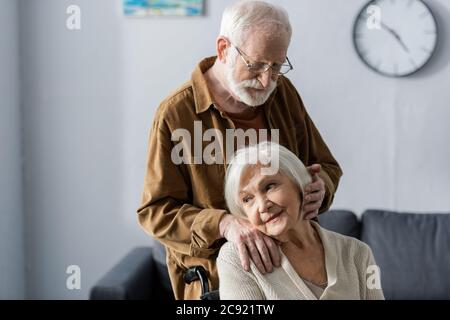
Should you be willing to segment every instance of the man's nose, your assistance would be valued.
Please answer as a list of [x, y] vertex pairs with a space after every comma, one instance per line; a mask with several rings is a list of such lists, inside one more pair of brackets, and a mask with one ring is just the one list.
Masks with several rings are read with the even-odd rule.
[[258, 79], [264, 88], [264, 89], [268, 88], [271, 82], [272, 80], [273, 82], [273, 72], [272, 68], [268, 68], [270, 69], [265, 72], [260, 74], [258, 78]]

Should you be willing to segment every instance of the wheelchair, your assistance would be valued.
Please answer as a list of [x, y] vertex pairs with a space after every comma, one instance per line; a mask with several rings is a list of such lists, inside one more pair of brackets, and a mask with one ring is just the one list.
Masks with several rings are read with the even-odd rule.
[[186, 284], [190, 284], [195, 281], [200, 281], [201, 287], [201, 293], [200, 300], [206, 301], [207, 300], [220, 300], [219, 290], [210, 291], [206, 270], [201, 266], [196, 266], [188, 269], [184, 274], [183, 279]]

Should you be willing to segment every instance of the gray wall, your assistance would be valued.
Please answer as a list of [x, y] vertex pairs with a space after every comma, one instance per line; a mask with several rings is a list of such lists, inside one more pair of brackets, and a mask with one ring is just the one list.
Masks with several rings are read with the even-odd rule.
[[297, 68], [291, 77], [302, 95], [310, 113], [345, 171], [334, 205], [340, 208], [349, 208], [361, 213], [366, 208], [382, 208], [412, 211], [450, 211], [450, 170], [446, 162], [450, 155], [450, 129], [447, 124], [450, 117], [448, 84], [450, 80], [449, 52], [450, 2], [442, 0], [425, 1], [434, 11], [439, 21], [441, 36], [440, 46], [433, 62], [419, 74], [403, 79], [390, 79], [375, 74], [359, 61], [353, 48], [350, 35], [355, 15], [366, 1], [355, 0], [347, 1], [305, 1], [278, 1], [288, 7], [296, 31], [290, 55], [294, 55]]
[[[136, 200], [134, 206], [124, 207], [126, 190], [125, 177], [127, 170], [124, 160], [124, 111], [126, 107], [122, 102], [122, 40], [119, 14], [113, 2], [107, 0], [97, 1], [30, 0], [21, 2], [21, 15], [23, 59], [23, 82], [25, 142], [25, 189], [27, 244], [27, 292], [29, 298], [48, 299], [76, 299], [87, 298], [90, 287], [99, 277], [131, 248], [138, 243], [145, 244], [149, 242], [137, 225], [135, 214]], [[82, 30], [70, 31], [66, 28], [66, 8], [72, 4], [78, 4], [82, 10]], [[66, 270], [69, 265], [78, 265], [81, 269], [81, 290], [67, 290], [66, 285]]]
[[[207, 16], [200, 18], [163, 18], [136, 19], [124, 18], [121, 13], [121, 0], [22, 0], [20, 5], [24, 113], [26, 233], [28, 298], [87, 298], [91, 285], [115, 262], [133, 246], [150, 244], [150, 239], [138, 228], [135, 212], [142, 188], [148, 133], [155, 111], [160, 101], [189, 77], [195, 65], [202, 57], [214, 54], [214, 44], [223, 8], [233, 1], [221, 0], [207, 1]], [[353, 20], [365, 0], [286, 1], [277, 1], [289, 10], [295, 31], [289, 55], [296, 69], [290, 76], [299, 90], [311, 115], [345, 172], [335, 203], [335, 208], [348, 208], [360, 213], [367, 208], [424, 211], [448, 211], [450, 207], [450, 170], [448, 166], [450, 129], [447, 125], [450, 113], [447, 107], [450, 95], [446, 85], [450, 80], [448, 31], [450, 18], [450, 2], [443, 0], [427, 0], [438, 16], [443, 34], [441, 46], [434, 62], [420, 74], [406, 79], [389, 79], [374, 74], [361, 63], [352, 47], [351, 30]], [[82, 269], [82, 291], [71, 291], [65, 288], [66, 268], [74, 263]], [[66, 7], [73, 3], [82, 8], [82, 31], [66, 30]]]
[[0, 299], [20, 299], [25, 297], [24, 264], [24, 244], [22, 198], [22, 169], [20, 117], [20, 97], [18, 26], [18, 19], [17, 0], [0, 0], [0, 123], [0, 248]]

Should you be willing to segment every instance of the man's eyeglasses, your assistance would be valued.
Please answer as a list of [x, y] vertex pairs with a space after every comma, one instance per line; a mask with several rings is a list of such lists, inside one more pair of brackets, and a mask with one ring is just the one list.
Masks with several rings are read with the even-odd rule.
[[286, 62], [282, 64], [277, 63], [269, 64], [261, 62], [256, 62], [252, 63], [247, 60], [244, 56], [248, 56], [246, 54], [242, 52], [239, 48], [233, 45], [236, 49], [249, 71], [255, 74], [262, 74], [266, 72], [271, 68], [275, 74], [279, 75], [283, 75], [287, 73], [292, 70], [293, 70], [293, 67], [288, 58], [287, 56], [286, 58]]

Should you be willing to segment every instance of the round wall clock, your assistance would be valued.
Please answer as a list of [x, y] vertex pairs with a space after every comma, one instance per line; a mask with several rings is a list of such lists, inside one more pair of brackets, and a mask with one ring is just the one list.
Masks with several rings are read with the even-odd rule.
[[421, 0], [375, 0], [366, 4], [359, 14], [354, 24], [353, 39], [355, 48], [359, 56], [365, 64], [378, 73], [392, 77], [404, 77], [412, 74], [423, 68], [433, 55], [436, 49], [438, 37], [438, 32], [436, 20], [430, 8]]

